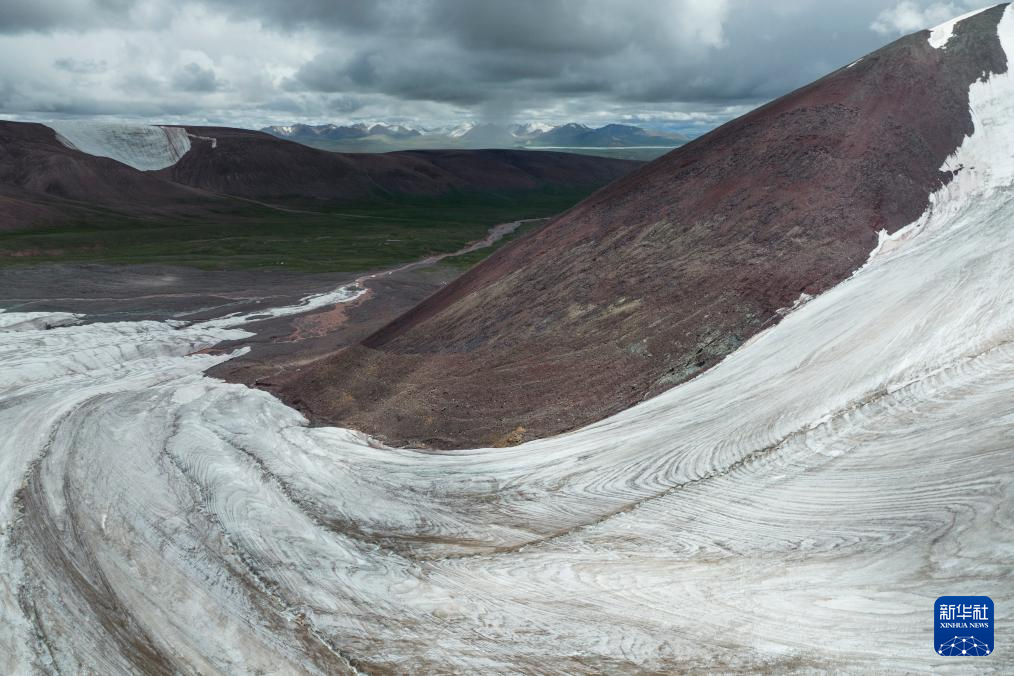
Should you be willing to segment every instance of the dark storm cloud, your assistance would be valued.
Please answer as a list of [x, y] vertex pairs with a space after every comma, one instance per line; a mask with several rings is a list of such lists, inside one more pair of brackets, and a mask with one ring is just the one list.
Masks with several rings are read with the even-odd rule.
[[177, 71], [173, 79], [173, 85], [177, 90], [191, 92], [212, 92], [218, 90], [219, 84], [215, 72], [208, 68], [204, 68], [192, 62], [185, 65]]
[[108, 71], [109, 66], [104, 60], [82, 59], [77, 59], [67, 57], [54, 60], [53, 65], [57, 68], [66, 72], [81, 75], [101, 73]]
[[[516, 0], [510, 3], [447, 0], [414, 3], [412, 31], [407, 31], [398, 13], [405, 3], [380, 3], [372, 6], [368, 41], [361, 30], [348, 31], [341, 22], [324, 22], [319, 27], [347, 33], [351, 41], [363, 43], [362, 50], [343, 60], [336, 52], [322, 52], [300, 70], [295, 79], [315, 91], [343, 91], [353, 86], [398, 97], [421, 98], [458, 103], [469, 103], [486, 99], [494, 89], [511, 98], [526, 90], [553, 92], [557, 82], [561, 93], [612, 91], [599, 73], [606, 69], [623, 71], [633, 57], [680, 56], [682, 61], [690, 61], [692, 52], [720, 44], [722, 2], [642, 0], [639, 4], [585, 0]], [[630, 69], [623, 77], [638, 78], [638, 72]], [[671, 30], [659, 30], [659, 18]], [[708, 5], [716, 9], [699, 9]]]
[[346, 60], [334, 52], [324, 52], [300, 68], [294, 80], [287, 85], [287, 89], [333, 93], [351, 91], [383, 94], [408, 100], [428, 100], [467, 105], [477, 104], [488, 98], [491, 89], [499, 83], [486, 77], [471, 63], [454, 63], [455, 54], [449, 54], [444, 50], [420, 46], [414, 55], [408, 57], [393, 52], [383, 53], [370, 51], [357, 54]]
[[105, 108], [141, 115], [151, 110], [206, 118], [236, 115], [259, 122], [291, 112], [292, 117], [399, 119], [453, 117], [504, 119], [516, 114], [557, 120], [670, 119], [709, 125], [791, 90], [852, 61], [897, 36], [966, 11], [973, 0], [851, 0], [846, 4], [815, 0], [463, 0], [181, 0], [0, 0], [0, 113]]
[[[364, 45], [350, 56], [324, 50], [300, 69], [293, 81], [314, 92], [367, 91], [399, 97], [471, 104], [495, 96], [523, 100], [550, 95], [598, 95], [618, 102], [711, 101], [757, 100], [778, 96], [883, 45], [884, 36], [871, 30], [871, 25], [890, 3], [880, 0], [856, 0], [847, 4], [785, 0], [780, 3], [642, 0], [638, 3], [583, 0], [516, 0], [509, 2], [450, 0], [414, 3], [414, 30], [406, 35], [404, 23], [393, 15], [403, 3], [379, 3], [344, 14], [322, 10], [331, 3], [302, 1], [296, 14], [304, 24], [313, 16], [319, 29], [346, 33], [353, 44]], [[271, 14], [288, 25], [295, 21]]]
[[428, 5], [426, 0], [308, 0], [206, 0], [205, 5], [227, 13], [234, 18], [259, 17], [267, 26], [286, 29], [309, 28], [324, 30], [378, 30], [402, 23], [414, 14], [415, 5]]
[[525, 53], [602, 56], [616, 52], [617, 47], [633, 39], [642, 39], [650, 36], [650, 24], [644, 6], [666, 4], [648, 1], [639, 7], [637, 3], [617, 3], [564, 0], [516, 0], [512, 2], [480, 3], [463, 0], [447, 0], [431, 4], [426, 23], [428, 29], [434, 31], [445, 30], [451, 32], [459, 44], [467, 50]]
[[128, 18], [131, 11], [136, 4], [136, 0], [1, 0], [0, 5], [0, 33], [17, 33], [25, 31], [82, 30], [98, 26], [115, 25]]

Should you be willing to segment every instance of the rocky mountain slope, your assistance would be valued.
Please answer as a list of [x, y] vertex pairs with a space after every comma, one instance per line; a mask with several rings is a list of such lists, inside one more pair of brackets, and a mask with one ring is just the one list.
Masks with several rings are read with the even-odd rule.
[[970, 84], [1008, 69], [996, 30], [1005, 7], [998, 6], [937, 30], [915, 33], [718, 129], [610, 185], [530, 237], [504, 249], [364, 342], [291, 375], [277, 391], [318, 421], [341, 424], [377, 434], [394, 443], [452, 447], [501, 444], [558, 433], [607, 416], [701, 373], [780, 318], [786, 309], [843, 281], [864, 263], [883, 237], [916, 220], [929, 206], [930, 195], [967, 168], [940, 168], [975, 126], [969, 107]]
[[61, 133], [46, 125], [0, 121], [0, 229], [9, 230], [77, 222], [86, 215], [105, 209], [128, 217], [215, 215], [241, 204], [233, 199], [283, 201], [342, 201], [480, 193], [519, 193], [525, 191], [595, 189], [637, 168], [637, 162], [555, 153], [527, 153], [523, 151], [427, 151], [374, 155], [346, 155], [314, 149], [259, 132], [215, 127], [159, 127], [79, 123], [55, 125]]
[[[626, 161], [556, 153], [531, 153], [507, 150], [453, 150], [409, 151], [381, 154], [345, 154], [329, 152], [278, 139], [265, 133], [246, 130], [202, 127], [187, 127], [195, 141], [192, 149], [174, 165], [157, 173], [163, 178], [181, 184], [225, 194], [251, 198], [303, 197], [326, 200], [360, 199], [386, 195], [432, 196], [456, 192], [514, 191], [602, 186], [635, 168], [638, 164]], [[201, 137], [215, 138], [214, 148], [210, 141], [200, 141]]]
[[213, 196], [142, 172], [115, 160], [82, 152], [60, 142], [52, 128], [39, 124], [0, 121], [0, 220], [0, 231], [39, 225], [63, 223], [78, 217], [83, 210], [99, 208], [137, 215], [148, 215], [164, 213], [188, 213], [218, 199]]

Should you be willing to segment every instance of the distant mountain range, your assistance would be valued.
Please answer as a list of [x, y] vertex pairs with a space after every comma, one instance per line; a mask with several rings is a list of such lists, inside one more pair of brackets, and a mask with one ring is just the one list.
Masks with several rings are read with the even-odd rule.
[[547, 148], [574, 149], [587, 151], [629, 149], [633, 148], [659, 150], [654, 154], [661, 154], [688, 141], [687, 137], [677, 133], [650, 130], [631, 125], [611, 124], [596, 129], [576, 122], [557, 126], [542, 123], [504, 124], [468, 122], [457, 126], [432, 129], [414, 128], [402, 125], [369, 124], [337, 125], [333, 124], [311, 125], [300, 124], [267, 127], [261, 130], [277, 137], [324, 149], [349, 152], [380, 152], [411, 149]]
[[331, 124], [313, 126], [302, 124], [297, 124], [286, 126], [271, 126], [261, 130], [278, 137], [301, 142], [317, 140], [341, 141], [374, 137], [383, 137], [388, 139], [397, 140], [419, 137], [422, 133], [417, 130], [399, 125], [385, 125], [381, 124], [369, 125], [362, 123], [352, 125], [342, 126]]

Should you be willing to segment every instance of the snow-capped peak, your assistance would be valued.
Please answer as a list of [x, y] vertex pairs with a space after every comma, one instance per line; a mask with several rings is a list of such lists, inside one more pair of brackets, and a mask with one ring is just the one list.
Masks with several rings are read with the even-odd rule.
[[476, 123], [470, 121], [459, 124], [446, 133], [450, 138], [460, 138], [476, 127]]
[[516, 137], [526, 137], [545, 133], [555, 128], [553, 125], [543, 122], [529, 122], [516, 125], [512, 128], [512, 135]]

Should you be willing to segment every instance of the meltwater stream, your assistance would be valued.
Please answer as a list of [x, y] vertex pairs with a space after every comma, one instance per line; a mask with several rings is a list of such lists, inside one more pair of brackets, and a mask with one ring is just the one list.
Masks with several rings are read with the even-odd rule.
[[[866, 266], [847, 281], [804, 305], [697, 379], [583, 430], [510, 448], [439, 452], [387, 448], [354, 431], [309, 427], [299, 414], [263, 392], [205, 377], [202, 371], [227, 358], [200, 350], [243, 335], [241, 315], [192, 325], [169, 321], [75, 324], [73, 315], [0, 314], [0, 671], [7, 673], [249, 673], [772, 670], [925, 671], [962, 665], [933, 651], [933, 601], [941, 595], [987, 595], [995, 602], [996, 647], [974, 667], [999, 672], [1014, 671], [1014, 160], [1014, 83], [1005, 74], [971, 86], [976, 131], [948, 163], [961, 171], [920, 220], [884, 242]], [[342, 302], [359, 292], [353, 287], [307, 301], [312, 305]], [[1014, 54], [1011, 10], [999, 26], [1004, 48]]]

